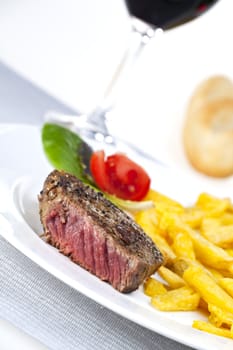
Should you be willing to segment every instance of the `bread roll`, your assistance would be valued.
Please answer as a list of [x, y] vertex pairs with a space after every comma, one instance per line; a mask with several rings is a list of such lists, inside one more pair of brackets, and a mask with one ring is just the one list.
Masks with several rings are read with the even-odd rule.
[[206, 80], [198, 86], [190, 100], [188, 106], [185, 120], [183, 133], [184, 147], [187, 157], [192, 165], [199, 171], [207, 175], [215, 177], [225, 177], [233, 174], [233, 84], [229, 79], [223, 76], [215, 76]]

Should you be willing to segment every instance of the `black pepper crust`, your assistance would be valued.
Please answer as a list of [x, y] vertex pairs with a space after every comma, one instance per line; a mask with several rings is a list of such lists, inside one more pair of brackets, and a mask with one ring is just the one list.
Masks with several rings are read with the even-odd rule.
[[[82, 182], [74, 176], [62, 171], [55, 170], [51, 173], [50, 173], [45, 181], [43, 189], [39, 196], [39, 201], [42, 202], [59, 201], [64, 194], [72, 203], [81, 207], [93, 221], [118, 240], [123, 245], [128, 246], [131, 250], [136, 252], [138, 256], [146, 260], [151, 264], [155, 264], [159, 266], [163, 263], [163, 256], [154, 243], [134, 220], [122, 210], [110, 201], [100, 192], [95, 190]], [[145, 251], [151, 251], [151, 254], [145, 254]]]

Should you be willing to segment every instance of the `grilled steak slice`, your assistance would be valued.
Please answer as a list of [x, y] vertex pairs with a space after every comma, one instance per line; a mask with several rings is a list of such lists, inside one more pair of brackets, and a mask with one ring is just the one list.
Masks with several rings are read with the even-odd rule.
[[151, 275], [163, 263], [163, 257], [152, 241], [132, 219], [128, 215], [105, 198], [103, 194], [94, 190], [90, 187], [84, 184], [74, 176], [64, 172], [54, 170], [45, 181], [43, 189], [39, 196], [40, 216], [46, 238], [49, 243], [58, 248], [63, 253], [90, 272], [102, 279], [108, 282], [115, 288], [121, 292], [130, 292], [138, 288], [145, 278]]

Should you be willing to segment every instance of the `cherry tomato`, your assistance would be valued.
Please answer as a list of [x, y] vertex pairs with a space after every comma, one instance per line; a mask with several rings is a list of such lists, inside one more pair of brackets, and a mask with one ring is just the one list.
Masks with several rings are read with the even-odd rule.
[[115, 195], [120, 198], [129, 200], [133, 200], [138, 201], [144, 198], [148, 191], [150, 186], [150, 179], [148, 175], [143, 168], [123, 154], [119, 153], [105, 157], [105, 153], [101, 150], [93, 153], [90, 160], [90, 167], [92, 175], [96, 183], [101, 190]]

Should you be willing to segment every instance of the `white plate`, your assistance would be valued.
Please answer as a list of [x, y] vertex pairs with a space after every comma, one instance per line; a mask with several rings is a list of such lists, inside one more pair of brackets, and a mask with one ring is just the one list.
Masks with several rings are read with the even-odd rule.
[[[52, 169], [45, 158], [42, 148], [39, 128], [27, 125], [1, 125], [0, 130], [0, 194], [0, 234], [15, 247], [32, 260], [65, 283], [99, 303], [119, 314], [149, 329], [182, 343], [201, 350], [232, 350], [233, 340], [219, 337], [195, 330], [191, 325], [193, 320], [203, 318], [198, 312], [159, 312], [150, 306], [149, 300], [140, 289], [130, 294], [125, 295], [118, 292], [109, 285], [84, 270], [61, 254], [54, 248], [44, 242], [38, 235], [42, 232], [39, 218], [37, 196], [42, 188], [44, 179]], [[204, 188], [197, 183], [190, 183], [190, 179], [185, 182], [183, 177], [169, 169], [156, 164], [148, 170], [153, 178], [153, 187], [179, 200], [183, 203], [191, 203]], [[218, 187], [209, 186], [206, 190], [224, 193], [228, 189], [220, 183]]]

